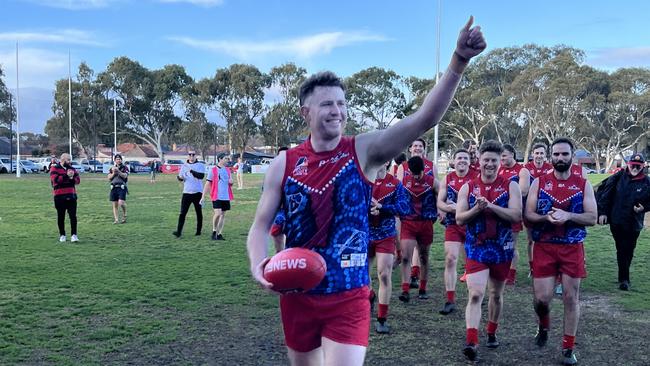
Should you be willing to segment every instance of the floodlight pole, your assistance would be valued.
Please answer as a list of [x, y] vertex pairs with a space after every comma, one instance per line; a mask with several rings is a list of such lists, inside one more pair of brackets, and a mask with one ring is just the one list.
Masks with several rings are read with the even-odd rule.
[[[441, 16], [441, 4], [442, 0], [438, 0], [437, 24], [436, 39], [436, 75], [435, 84], [437, 85], [439, 80], [440, 68], [440, 38]], [[439, 123], [434, 126], [434, 166], [437, 170], [439, 154], [438, 148], [439, 140]]]

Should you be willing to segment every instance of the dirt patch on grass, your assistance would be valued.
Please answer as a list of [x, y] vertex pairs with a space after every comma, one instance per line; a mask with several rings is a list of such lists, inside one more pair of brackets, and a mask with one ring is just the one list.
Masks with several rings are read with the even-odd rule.
[[[130, 343], [104, 356], [102, 364], [126, 364], [283, 365], [287, 363], [278, 310], [267, 303], [263, 306], [252, 304], [244, 306], [216, 306], [203, 310], [198, 314], [179, 313], [172, 315], [180, 325], [175, 339], [158, 344], [147, 342]], [[447, 316], [440, 315], [438, 311], [444, 300], [440, 288], [433, 288], [431, 300], [412, 299], [408, 304], [401, 303], [393, 293], [389, 319], [393, 332], [389, 335], [378, 335], [371, 330], [366, 365], [392, 365], [397, 363], [411, 365], [467, 365], [461, 351], [465, 338], [464, 307], [466, 300], [465, 287], [461, 284], [458, 295], [459, 310]], [[583, 294], [582, 315], [576, 345], [577, 354], [580, 364], [587, 365], [617, 364], [622, 365], [650, 365], [650, 358], [644, 353], [635, 350], [644, 350], [648, 316], [625, 311], [609, 302], [606, 297]], [[536, 328], [536, 320], [532, 307], [532, 295], [526, 285], [507, 289], [504, 308], [498, 332], [501, 347], [492, 351], [481, 345], [479, 352], [481, 365], [547, 365], [560, 364], [563, 306], [559, 297], [552, 303], [552, 320], [548, 346], [540, 349], [532, 343]], [[485, 343], [485, 331], [480, 329], [481, 342]], [[484, 320], [488, 306], [484, 303], [483, 310]]]

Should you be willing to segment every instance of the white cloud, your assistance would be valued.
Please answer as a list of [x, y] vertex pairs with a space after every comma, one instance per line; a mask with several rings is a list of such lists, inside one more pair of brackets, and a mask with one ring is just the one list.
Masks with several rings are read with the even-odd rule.
[[640, 47], [605, 48], [595, 50], [590, 52], [587, 59], [588, 64], [595, 66], [610, 68], [627, 67], [641, 66], [642, 67], [650, 67], [650, 46], [642, 46]]
[[187, 3], [198, 6], [207, 7], [213, 7], [222, 5], [224, 2], [224, 0], [158, 0], [159, 2], [166, 3]]
[[101, 46], [105, 43], [100, 42], [92, 32], [74, 29], [65, 29], [60, 31], [38, 32], [4, 32], [0, 33], [0, 42], [4, 41], [24, 43], [29, 42], [54, 43], [61, 43], [94, 46]]
[[[68, 54], [58, 53], [40, 49], [32, 48], [19, 48], [19, 80], [21, 88], [26, 87], [35, 87], [53, 89], [55, 80], [68, 77]], [[16, 84], [16, 58], [15, 49], [0, 50], [0, 64], [5, 74], [5, 83], [10, 87], [14, 88]]]
[[121, 2], [124, 0], [27, 0], [28, 1], [40, 5], [56, 8], [60, 8], [70, 10], [82, 10], [103, 8], [107, 7], [113, 3]]
[[194, 48], [231, 55], [237, 58], [247, 60], [257, 56], [270, 54], [274, 56], [278, 54], [292, 56], [302, 59], [307, 59], [319, 54], [329, 54], [333, 49], [358, 43], [388, 41], [386, 37], [365, 32], [328, 32], [307, 36], [288, 39], [264, 41], [260, 42], [225, 40], [201, 40], [190, 37], [168, 37], [168, 39]]

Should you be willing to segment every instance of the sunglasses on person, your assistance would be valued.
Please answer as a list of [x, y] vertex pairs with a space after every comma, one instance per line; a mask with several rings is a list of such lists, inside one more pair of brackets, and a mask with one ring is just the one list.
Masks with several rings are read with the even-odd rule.
[[193, 153], [190, 153], [187, 155], [191, 156], [195, 156], [197, 154]]
[[631, 170], [635, 169], [637, 170], [641, 170], [643, 169], [643, 165], [642, 164], [638, 164], [634, 163], [636, 164], [629, 164], [630, 171]]

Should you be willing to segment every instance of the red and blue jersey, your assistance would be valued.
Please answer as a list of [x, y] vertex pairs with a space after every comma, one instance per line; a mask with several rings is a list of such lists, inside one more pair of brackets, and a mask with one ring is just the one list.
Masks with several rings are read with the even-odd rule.
[[[584, 212], [583, 202], [584, 200], [584, 189], [586, 184], [586, 180], [580, 176], [573, 174], [566, 180], [558, 180], [552, 172], [539, 177], [539, 182], [536, 213], [540, 215], [546, 215], [553, 208], [561, 209], [568, 212], [580, 214]], [[532, 229], [532, 237], [535, 242], [539, 242], [557, 244], [582, 244], [586, 237], [587, 232], [585, 226], [577, 224], [571, 221], [567, 221], [564, 225], [555, 225], [545, 222], [535, 224]]]
[[[477, 177], [476, 173], [470, 169], [464, 177], [459, 177], [455, 171], [450, 173], [446, 177], [446, 184], [447, 202], [451, 202], [458, 203], [458, 193], [464, 184], [468, 183], [473, 179]], [[445, 226], [456, 225], [455, 214], [453, 213], [446, 213], [444, 224]]]
[[369, 283], [367, 254], [369, 238], [369, 225], [368, 214], [370, 206], [372, 185], [364, 176], [358, 161], [354, 145], [354, 137], [342, 137], [337, 147], [333, 151], [314, 152], [309, 137], [304, 143], [286, 152], [286, 166], [282, 186], [282, 206], [286, 219], [284, 230], [286, 237], [286, 248], [302, 247], [311, 249], [319, 253], [324, 259], [327, 265], [327, 272], [321, 283], [308, 293], [318, 294], [335, 293], [365, 286]]
[[404, 176], [403, 185], [406, 190], [409, 194], [409, 205], [410, 209], [408, 214], [401, 214], [401, 220], [410, 220], [414, 221], [429, 220], [435, 221], [437, 217], [437, 209], [435, 193], [435, 180], [433, 176], [425, 174], [416, 179], [413, 175]]
[[[490, 209], [486, 208], [466, 224], [466, 234], [465, 247], [467, 258], [486, 264], [497, 264], [512, 261], [514, 246], [511, 223], [499, 217]], [[496, 180], [489, 184], [483, 183], [480, 176], [468, 183], [468, 202], [470, 210], [476, 205], [478, 198], [485, 197], [488, 202], [507, 209], [509, 201], [509, 189], [510, 181], [502, 176], [497, 176]]]
[[382, 179], [376, 179], [375, 183], [372, 190], [372, 197], [380, 203], [379, 215], [374, 216], [370, 214], [370, 240], [381, 240], [387, 238], [396, 236], [395, 217], [410, 213], [409, 199], [408, 194], [401, 183], [393, 176], [388, 174]]
[[530, 178], [531, 184], [534, 179], [539, 177], [548, 173], [554, 169], [551, 163], [545, 161], [539, 169], [532, 160], [524, 165], [525, 168], [529, 170], [530, 174]]
[[506, 167], [502, 165], [501, 165], [499, 170], [498, 175], [503, 177], [506, 179], [519, 183], [519, 174], [522, 168], [524, 168], [523, 165], [519, 164], [520, 163], [516, 163], [511, 167]]
[[[424, 167], [423, 174], [426, 175], [433, 176], [434, 174], [434, 166], [433, 162], [423, 157], [422, 158], [422, 159], [424, 163]], [[408, 162], [407, 161], [402, 163], [402, 165], [404, 173], [404, 179], [408, 176], [412, 175], [408, 166]]]

